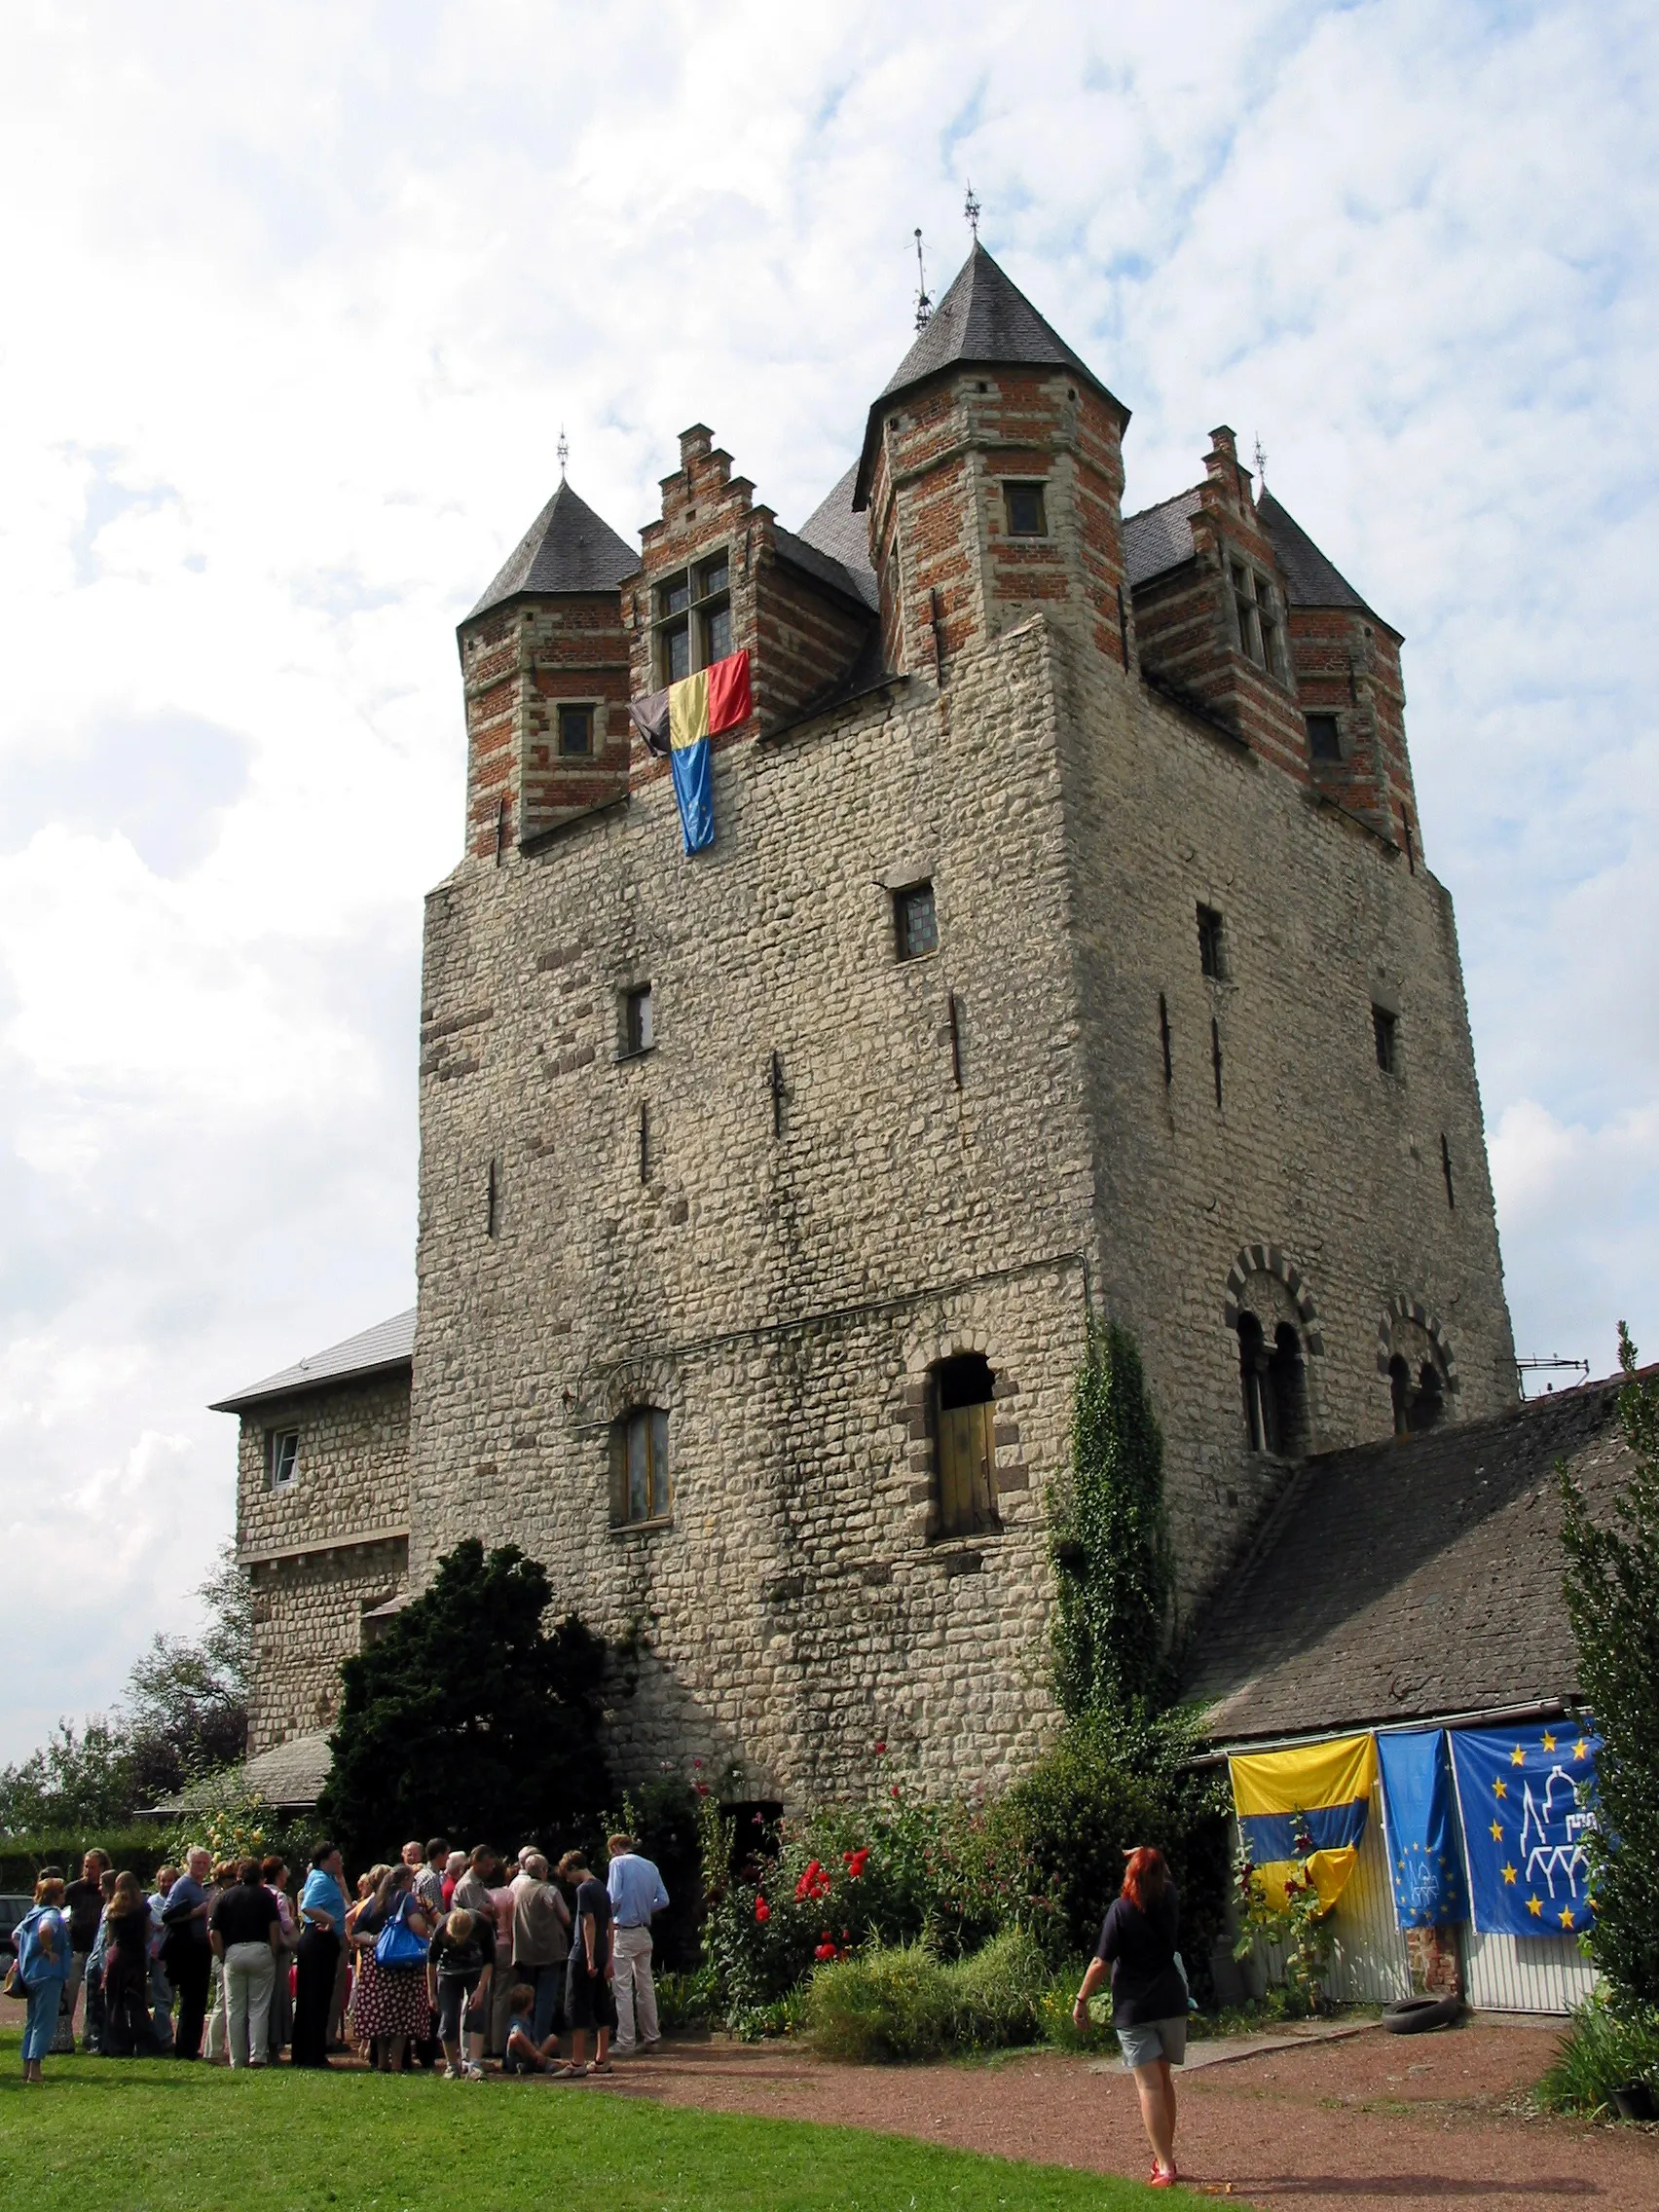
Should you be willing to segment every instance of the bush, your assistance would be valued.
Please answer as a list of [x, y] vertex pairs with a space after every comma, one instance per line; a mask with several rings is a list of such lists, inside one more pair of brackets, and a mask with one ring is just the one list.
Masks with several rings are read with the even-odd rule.
[[11, 1895], [31, 1894], [40, 1869], [48, 1864], [60, 1868], [68, 1879], [78, 1877], [85, 1852], [97, 1847], [107, 1853], [116, 1870], [130, 1870], [145, 1884], [152, 1882], [157, 1868], [168, 1859], [165, 1833], [158, 1825], [136, 1825], [130, 1826], [75, 1828], [9, 1840], [0, 1851], [0, 1893]]
[[1053, 1970], [1030, 1931], [1017, 1925], [1005, 1929], [980, 1950], [945, 1968], [952, 2000], [952, 2040], [957, 2048], [997, 2048], [1039, 2041], [1046, 2031], [1046, 2007], [1053, 1991]]
[[955, 2010], [949, 1975], [929, 1944], [919, 1941], [887, 1945], [878, 1942], [859, 1956], [822, 1965], [814, 1974], [806, 1996], [806, 2023], [816, 2047], [827, 2057], [872, 2064], [938, 2057], [951, 2040]]
[[1659, 2014], [1641, 2012], [1623, 2019], [1614, 2014], [1598, 1995], [1576, 2009], [1552, 2064], [1539, 2085], [1538, 2099], [1547, 2109], [1595, 2115], [1611, 2110], [1612, 2090], [1641, 2080], [1659, 2096]]

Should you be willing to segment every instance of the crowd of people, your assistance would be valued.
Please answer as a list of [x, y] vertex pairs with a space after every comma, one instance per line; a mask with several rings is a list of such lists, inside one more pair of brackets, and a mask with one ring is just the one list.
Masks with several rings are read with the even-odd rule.
[[162, 1866], [150, 1895], [130, 1872], [115, 1872], [102, 1851], [88, 1851], [76, 1881], [48, 1866], [39, 1873], [33, 1906], [14, 1932], [8, 1993], [26, 1997], [23, 2079], [38, 2083], [48, 2054], [75, 2050], [79, 2010], [81, 2049], [108, 2057], [166, 2056], [256, 2069], [279, 2062], [321, 2068], [354, 2052], [385, 2072], [436, 2068], [448, 2079], [480, 2081], [492, 2060], [505, 2073], [543, 2074], [571, 2082], [658, 2046], [661, 2039], [652, 1971], [651, 1920], [670, 1903], [658, 1867], [622, 1832], [609, 1837], [607, 1877], [598, 1878], [574, 1850], [554, 1867], [534, 1845], [505, 1860], [489, 1845], [452, 1852], [446, 1838], [405, 1844], [397, 1863], [371, 1866], [349, 1891], [338, 1846], [319, 1841], [300, 1882], [279, 1857], [216, 1864], [207, 1849], [190, 1850], [182, 1867]]

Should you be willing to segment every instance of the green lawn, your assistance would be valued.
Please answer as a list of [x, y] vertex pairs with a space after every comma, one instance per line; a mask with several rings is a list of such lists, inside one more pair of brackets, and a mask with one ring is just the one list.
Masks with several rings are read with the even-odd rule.
[[239, 2074], [162, 2061], [48, 2060], [45, 2089], [22, 2089], [18, 2034], [0, 2035], [0, 2203], [7, 2212], [540, 2212], [565, 2203], [592, 2212], [1133, 2212], [1189, 2198], [1130, 2182], [996, 2159], [857, 2130], [672, 2109], [596, 2089], [507, 2081], [454, 2084], [423, 2076], [388, 2079], [356, 2072]]

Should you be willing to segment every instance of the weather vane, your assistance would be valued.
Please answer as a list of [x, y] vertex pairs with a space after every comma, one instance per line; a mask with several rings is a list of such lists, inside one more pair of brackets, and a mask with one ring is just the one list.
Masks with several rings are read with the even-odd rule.
[[1268, 456], [1257, 433], [1254, 445], [1254, 460], [1257, 475], [1262, 489], [1266, 490], [1266, 470]]
[[565, 482], [570, 449], [564, 426], [562, 424], [556, 448], [556, 454], [560, 469], [561, 482]]
[[964, 216], [970, 227], [974, 241], [977, 245], [978, 235], [978, 224], [981, 210], [979, 202], [973, 195], [971, 179], [967, 183], [967, 190], [964, 207]]
[[926, 327], [931, 317], [933, 304], [926, 287], [925, 267], [923, 256], [923, 234], [918, 226], [914, 231], [914, 235], [918, 272], [918, 288], [915, 311], [915, 327], [918, 333]]

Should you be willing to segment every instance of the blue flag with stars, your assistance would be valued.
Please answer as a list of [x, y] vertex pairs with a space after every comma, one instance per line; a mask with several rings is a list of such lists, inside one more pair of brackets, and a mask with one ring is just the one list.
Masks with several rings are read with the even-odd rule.
[[[1584, 1836], [1595, 1824], [1593, 1797], [1600, 1739], [1592, 1725], [1562, 1721], [1511, 1730], [1455, 1730], [1450, 1732], [1471, 1883], [1474, 1923], [1479, 1934], [1560, 1937], [1584, 1932], [1592, 1923], [1593, 1907]], [[1578, 1789], [1588, 1784], [1592, 1799], [1581, 1803]]]
[[1467, 1905], [1453, 1822], [1451, 1774], [1444, 1730], [1380, 1731], [1378, 1744], [1397, 1924], [1402, 1929], [1452, 1925], [1468, 1919]]

